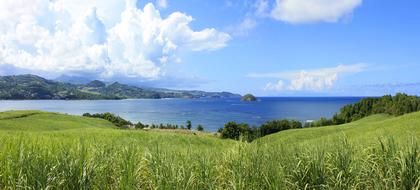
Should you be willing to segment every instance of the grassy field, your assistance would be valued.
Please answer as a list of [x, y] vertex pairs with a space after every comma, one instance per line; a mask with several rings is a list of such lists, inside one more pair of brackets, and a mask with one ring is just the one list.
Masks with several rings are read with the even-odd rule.
[[384, 115], [376, 115], [346, 125], [317, 128], [290, 130], [267, 136], [250, 143], [219, 139], [211, 134], [195, 133], [176, 133], [169, 131], [121, 130], [104, 120], [36, 111], [13, 111], [0, 113], [0, 189], [420, 189], [420, 113], [409, 114], [399, 117], [391, 117]]

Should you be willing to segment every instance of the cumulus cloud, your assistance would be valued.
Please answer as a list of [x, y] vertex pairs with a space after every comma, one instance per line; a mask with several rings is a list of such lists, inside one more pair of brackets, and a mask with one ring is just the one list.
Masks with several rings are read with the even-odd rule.
[[197, 31], [192, 30], [189, 25], [194, 19], [190, 16], [176, 11], [163, 19], [153, 4], [149, 3], [142, 9], [137, 8], [135, 0], [119, 1], [107, 0], [103, 1], [95, 0], [90, 1], [72, 0], [63, 0], [51, 1], [47, 0], [21, 1], [4, 0], [0, 2], [0, 66], [6, 66], [20, 69], [31, 70], [38, 73], [47, 72], [59, 74], [68, 73], [87, 73], [101, 78], [120, 77], [133, 77], [147, 79], [158, 79], [166, 73], [161, 68], [169, 62], [176, 62], [180, 60], [179, 51], [205, 51], [214, 50], [225, 47], [230, 39], [229, 35], [212, 28], [207, 28]]
[[303, 23], [326, 22], [336, 22], [345, 17], [351, 15], [354, 9], [362, 3], [362, 0], [276, 0], [274, 7], [271, 11], [271, 16], [275, 19], [291, 23]]
[[[329, 68], [324, 68], [312, 70], [291, 71], [276, 73], [256, 73], [248, 75], [249, 77], [260, 78], [275, 78], [280, 79], [275, 83], [268, 83], [264, 88], [265, 90], [270, 91], [282, 91], [286, 90], [295, 91], [305, 90], [314, 91], [319, 91], [332, 88], [339, 77], [346, 74], [357, 73], [361, 72], [365, 70], [367, 66], [366, 64], [354, 64], [352, 65], [339, 65], [335, 67]], [[288, 81], [288, 84], [287, 84], [283, 81]]]

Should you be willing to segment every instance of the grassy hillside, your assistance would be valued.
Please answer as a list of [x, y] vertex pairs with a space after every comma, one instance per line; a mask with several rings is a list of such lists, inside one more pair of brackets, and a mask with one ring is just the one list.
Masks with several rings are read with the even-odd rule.
[[375, 115], [350, 123], [337, 126], [330, 126], [315, 128], [298, 129], [288, 130], [261, 138], [260, 141], [264, 143], [269, 143], [273, 145], [286, 144], [301, 144], [305, 145], [312, 144], [317, 144], [321, 142], [326, 142], [342, 138], [345, 138], [354, 144], [360, 142], [363, 146], [374, 143], [377, 143], [380, 138], [386, 138], [391, 137], [399, 143], [406, 143], [410, 140], [420, 140], [420, 128], [420, 112], [408, 114], [398, 117], [394, 117], [386, 115]]
[[[198, 135], [166, 132], [135, 130], [125, 130], [117, 128], [111, 123], [105, 120], [101, 119], [92, 118], [39, 111], [10, 111], [6, 112], [0, 112], [0, 137], [11, 138], [29, 137], [25, 140], [40, 139], [44, 139], [50, 141], [59, 141], [59, 143], [66, 143], [62, 138], [66, 138], [72, 141], [82, 141], [86, 142], [93, 141], [97, 142], [104, 141], [117, 144], [124, 146], [131, 144], [137, 144], [143, 147], [154, 146], [155, 141], [160, 144], [165, 144], [172, 145], [174, 142], [190, 146], [205, 144], [211, 146], [217, 146], [214, 148], [219, 148], [217, 144], [221, 145], [232, 141], [221, 141], [208, 135]], [[127, 141], [127, 144], [122, 144], [123, 141]]]
[[220, 139], [211, 135], [178, 133], [159, 131], [129, 130], [118, 129], [105, 120], [36, 111], [12, 111], [0, 113], [0, 189], [32, 188], [39, 189], [208, 189], [415, 189], [420, 187], [420, 148], [419, 144], [420, 132], [420, 113], [409, 114], [399, 117], [391, 117], [383, 115], [376, 115], [346, 125], [285, 131], [265, 137], [251, 143], [247, 143]]
[[11, 111], [7, 112], [2, 112], [0, 115], [0, 131], [17, 132], [24, 132], [26, 133], [38, 131], [39, 132], [60, 131], [75, 130], [85, 130], [93, 128], [110, 129], [116, 128], [115, 126], [108, 122], [104, 120], [85, 118], [77, 116], [66, 115], [54, 113], [45, 112], [37, 111]]

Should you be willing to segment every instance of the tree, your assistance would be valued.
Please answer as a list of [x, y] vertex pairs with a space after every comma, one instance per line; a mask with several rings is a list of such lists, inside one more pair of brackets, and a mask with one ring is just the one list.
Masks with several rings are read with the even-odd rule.
[[89, 113], [85, 113], [81, 116], [87, 117], [91, 117], [93, 116]]
[[225, 126], [221, 132], [221, 137], [224, 138], [228, 138], [238, 140], [241, 138], [239, 137], [243, 137], [248, 140], [248, 135], [250, 131], [249, 125], [245, 123], [241, 123], [239, 124], [235, 122], [229, 122], [225, 124]]
[[289, 120], [286, 119], [282, 120], [277, 120], [269, 121], [261, 125], [260, 128], [259, 127], [261, 137], [264, 136], [281, 131], [285, 130], [298, 128], [302, 128], [302, 123], [298, 121], [294, 120]]
[[146, 128], [146, 126], [140, 122], [139, 121], [136, 125], [135, 123], [135, 128], [138, 129], [142, 129]]
[[224, 128], [218, 128], [217, 132], [220, 133], [222, 133]]
[[200, 123], [197, 127], [197, 131], [204, 131], [204, 128]]
[[191, 130], [192, 126], [192, 124], [190, 120], [186, 120], [188, 121], [185, 123], [187, 123], [186, 126], [188, 130]]
[[289, 120], [286, 119], [282, 120], [277, 120], [269, 121], [263, 124], [259, 127], [254, 126], [249, 128], [249, 124], [243, 123], [229, 122], [225, 124], [224, 128], [221, 128], [217, 131], [221, 134], [221, 138], [227, 138], [237, 140], [241, 139], [250, 142], [258, 138], [274, 133], [284, 130], [291, 129], [302, 128], [302, 122], [295, 120]]

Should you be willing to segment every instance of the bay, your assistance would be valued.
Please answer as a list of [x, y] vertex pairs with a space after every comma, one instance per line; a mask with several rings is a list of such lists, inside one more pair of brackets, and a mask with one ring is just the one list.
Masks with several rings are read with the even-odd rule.
[[199, 124], [203, 125], [206, 131], [215, 131], [229, 121], [243, 122], [253, 125], [259, 125], [269, 120], [280, 119], [294, 119], [302, 121], [315, 120], [321, 117], [330, 117], [339, 110], [342, 106], [359, 101], [363, 97], [260, 97], [256, 102], [244, 102], [237, 98], [170, 99], [146, 99], [112, 100], [6, 100], [0, 101], [0, 111], [15, 110], [40, 110], [79, 115], [87, 112], [96, 113], [111, 112], [131, 121], [135, 122], [139, 121], [146, 124], [153, 124], [166, 123], [182, 125], [188, 120], [191, 120], [194, 127]]

